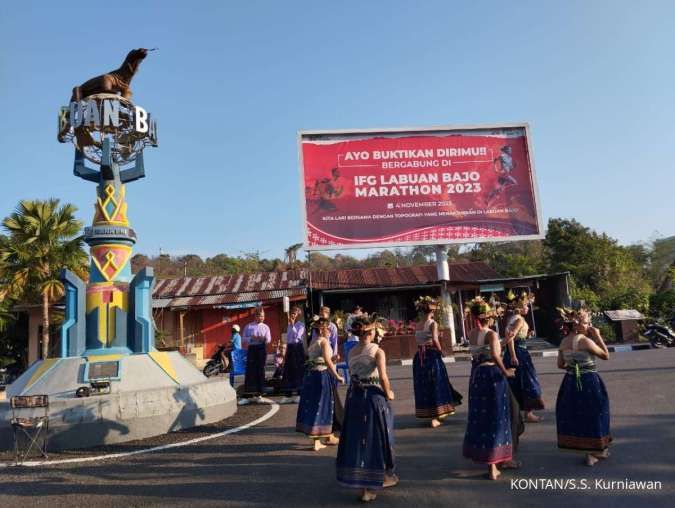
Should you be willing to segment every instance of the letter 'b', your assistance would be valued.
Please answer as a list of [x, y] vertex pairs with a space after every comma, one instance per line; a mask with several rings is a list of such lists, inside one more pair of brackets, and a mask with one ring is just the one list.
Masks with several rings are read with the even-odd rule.
[[135, 130], [140, 133], [147, 133], [148, 129], [148, 113], [142, 108], [138, 106], [135, 106]]

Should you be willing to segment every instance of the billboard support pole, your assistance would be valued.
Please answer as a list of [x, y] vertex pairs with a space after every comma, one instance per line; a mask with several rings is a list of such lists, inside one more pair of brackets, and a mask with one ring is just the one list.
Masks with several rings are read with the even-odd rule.
[[450, 279], [448, 259], [447, 257], [448, 249], [446, 245], [437, 245], [435, 250], [436, 256], [437, 277], [441, 284], [441, 304], [444, 310], [443, 314], [445, 322], [443, 326], [449, 330], [451, 347], [454, 349], [456, 345], [456, 341], [454, 317], [452, 306], [451, 296], [448, 289], [448, 283]]

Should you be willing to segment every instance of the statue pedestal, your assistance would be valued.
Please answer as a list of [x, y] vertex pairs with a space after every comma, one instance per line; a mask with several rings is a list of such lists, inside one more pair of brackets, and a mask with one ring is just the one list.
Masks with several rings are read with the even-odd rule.
[[[14, 447], [11, 427], [8, 422], [11, 416], [9, 397], [17, 395], [48, 394], [50, 399], [49, 450], [82, 448], [141, 439], [219, 421], [236, 413], [236, 394], [227, 377], [207, 378], [177, 352], [152, 352], [143, 354], [56, 358], [36, 362], [7, 389], [7, 401], [0, 403], [0, 449], [8, 450]], [[105, 363], [111, 366], [117, 361], [117, 377], [110, 377], [111, 393], [80, 398], [75, 397], [76, 388], [88, 385], [94, 365]]]

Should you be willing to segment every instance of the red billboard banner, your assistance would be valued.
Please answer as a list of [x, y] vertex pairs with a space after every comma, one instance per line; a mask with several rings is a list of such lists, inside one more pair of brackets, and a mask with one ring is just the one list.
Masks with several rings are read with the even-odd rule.
[[301, 131], [299, 135], [301, 178], [305, 224], [305, 248], [314, 250], [515, 240], [542, 238], [540, 212], [527, 125], [516, 125], [470, 128], [446, 128], [364, 131]]

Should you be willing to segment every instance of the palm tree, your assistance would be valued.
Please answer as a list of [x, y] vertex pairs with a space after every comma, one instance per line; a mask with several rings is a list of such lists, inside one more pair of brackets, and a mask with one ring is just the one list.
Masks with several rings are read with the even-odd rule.
[[82, 246], [82, 237], [78, 235], [83, 224], [75, 218], [76, 207], [70, 203], [59, 207], [59, 199], [52, 198], [47, 200], [22, 200], [12, 214], [4, 220], [2, 224], [8, 236], [0, 246], [0, 281], [3, 286], [0, 290], [5, 296], [10, 295], [14, 299], [28, 301], [40, 299], [42, 306], [42, 358], [47, 358], [49, 351], [49, 308], [51, 303], [63, 295], [63, 286], [59, 279], [60, 270], [68, 268], [82, 277], [86, 276], [87, 262], [87, 255]]

